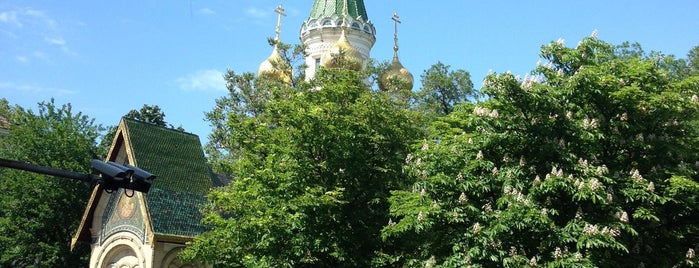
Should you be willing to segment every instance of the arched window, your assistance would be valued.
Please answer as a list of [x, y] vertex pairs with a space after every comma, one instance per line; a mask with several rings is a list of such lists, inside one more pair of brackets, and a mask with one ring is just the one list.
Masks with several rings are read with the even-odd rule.
[[352, 24], [352, 28], [355, 29], [361, 29], [360, 25], [358, 24], [360, 23], [354, 22]]
[[325, 26], [331, 26], [332, 24], [333, 23], [329, 20], [325, 20], [322, 25]]
[[363, 30], [367, 33], [371, 34], [372, 33], [369, 27], [368, 26], [364, 26]]

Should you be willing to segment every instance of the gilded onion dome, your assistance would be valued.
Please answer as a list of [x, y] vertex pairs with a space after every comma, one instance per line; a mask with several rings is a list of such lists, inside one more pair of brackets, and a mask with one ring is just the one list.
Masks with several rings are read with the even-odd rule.
[[322, 57], [322, 67], [333, 69], [347, 68], [353, 70], [358, 71], [362, 68], [363, 58], [361, 52], [351, 45], [347, 37], [347, 27], [348, 5], [347, 0], [343, 0], [343, 21], [341, 27], [342, 31], [339, 39]]
[[[414, 81], [413, 76], [407, 69], [403, 67], [399, 60], [398, 55], [399, 46], [398, 48], [397, 26], [400, 21], [398, 15], [394, 13], [393, 19], [395, 23], [394, 43], [394, 54], [392, 62], [388, 70], [380, 76], [379, 81], [379, 88], [382, 90], [412, 90]], [[399, 81], [398, 85], [393, 85], [395, 81]]]
[[[403, 67], [398, 58], [398, 49], [397, 45], [394, 49], [394, 55], [393, 60], [388, 70], [380, 76], [379, 81], [379, 88], [382, 90], [412, 90], [414, 81], [413, 76], [407, 69]], [[400, 81], [400, 83], [395, 83], [398, 85], [393, 85], [394, 81]]]
[[[281, 82], [287, 84], [291, 84], [292, 80], [291, 75], [291, 69], [290, 65], [281, 55], [278, 48], [277, 44], [275, 44], [271, 55], [264, 61], [259, 65], [258, 70], [258, 77], [264, 77], [271, 80]], [[275, 42], [279, 42], [279, 38], [281, 23], [281, 17], [286, 15], [283, 12], [284, 10], [281, 5], [274, 11], [278, 14], [278, 21], [277, 25], [276, 32]]]
[[288, 71], [291, 67], [281, 56], [281, 55], [276, 44], [273, 49], [272, 54], [264, 61], [259, 65], [258, 72], [258, 77], [264, 77], [271, 80], [281, 82], [287, 84], [291, 84], [291, 78]]
[[[343, 22], [341, 35], [337, 43], [330, 48], [322, 58], [322, 64], [325, 68], [336, 69], [346, 67], [349, 69], [359, 71], [362, 66], [362, 54], [354, 47], [350, 43], [347, 38], [346, 31], [346, 24]], [[341, 59], [339, 56], [345, 56]]]

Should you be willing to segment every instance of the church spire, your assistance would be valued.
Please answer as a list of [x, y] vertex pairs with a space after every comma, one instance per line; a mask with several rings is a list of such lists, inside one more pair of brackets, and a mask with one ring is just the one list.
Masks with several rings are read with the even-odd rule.
[[266, 60], [261, 63], [258, 69], [258, 77], [266, 77], [269, 79], [289, 84], [291, 83], [290, 66], [283, 58], [280, 53], [278, 47], [278, 43], [280, 42], [281, 22], [282, 16], [286, 16], [282, 5], [279, 5], [275, 11], [278, 15], [278, 19], [275, 32], [275, 37], [274, 42], [275, 42], [272, 53]]
[[[391, 65], [387, 71], [383, 74], [381, 76], [379, 80], [379, 86], [381, 90], [412, 90], [414, 80], [412, 74], [406, 69], [402, 65], [399, 60], [398, 55], [399, 46], [398, 45], [398, 24], [401, 23], [400, 19], [397, 13], [394, 13], [392, 20], [394, 20], [394, 48], [393, 46], [394, 54], [393, 59]], [[396, 80], [401, 82], [394, 85], [394, 83]]]

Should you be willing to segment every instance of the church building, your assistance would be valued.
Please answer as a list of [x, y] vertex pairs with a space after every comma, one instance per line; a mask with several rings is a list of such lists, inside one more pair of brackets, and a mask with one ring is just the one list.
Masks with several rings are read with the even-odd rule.
[[207, 227], [200, 223], [202, 216], [198, 208], [206, 202], [205, 195], [211, 188], [220, 185], [212, 174], [203, 153], [199, 138], [195, 135], [139, 121], [123, 118], [120, 123], [106, 160], [136, 166], [157, 176], [147, 194], [121, 189], [109, 192], [99, 185], [94, 188], [78, 230], [73, 239], [72, 246], [79, 242], [91, 244], [90, 267], [138, 267], [142, 268], [161, 267], [207, 267], [202, 265], [180, 263], [176, 256], [193, 237], [206, 231]]

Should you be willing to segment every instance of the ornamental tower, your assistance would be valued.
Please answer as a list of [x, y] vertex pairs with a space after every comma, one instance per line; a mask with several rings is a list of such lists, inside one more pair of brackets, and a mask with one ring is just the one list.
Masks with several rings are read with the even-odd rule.
[[363, 66], [370, 56], [370, 51], [376, 41], [375, 34], [375, 29], [368, 17], [362, 0], [315, 0], [309, 18], [302, 25], [300, 35], [301, 42], [306, 46], [308, 55], [305, 60], [307, 66], [306, 73], [307, 80], [315, 76], [317, 68], [321, 66], [332, 67], [333, 61], [328, 58], [342, 50], [345, 54], [345, 59], [350, 61], [350, 65]]

